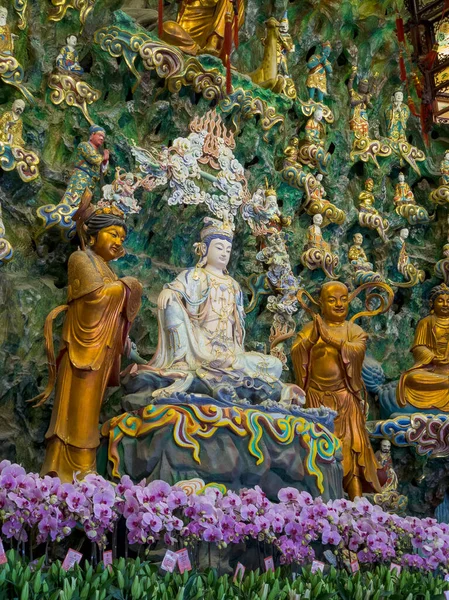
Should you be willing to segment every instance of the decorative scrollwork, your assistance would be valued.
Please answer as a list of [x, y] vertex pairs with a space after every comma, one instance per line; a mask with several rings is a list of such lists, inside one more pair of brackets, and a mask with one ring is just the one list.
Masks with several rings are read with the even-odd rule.
[[352, 148], [350, 154], [350, 160], [353, 162], [360, 160], [367, 163], [371, 159], [379, 169], [380, 167], [377, 160], [377, 156], [382, 157], [387, 157], [391, 155], [392, 151], [390, 147], [385, 143], [381, 141], [371, 139], [367, 137], [354, 136]]
[[267, 133], [275, 126], [279, 125], [282, 131], [285, 120], [283, 116], [276, 112], [275, 108], [269, 105], [263, 100], [253, 97], [251, 93], [239, 87], [228, 96], [223, 99], [220, 105], [221, 112], [225, 114], [231, 114], [237, 109], [233, 116], [232, 121], [237, 133], [241, 130], [241, 124], [242, 120], [247, 120], [260, 114], [261, 118], [260, 123], [263, 131], [267, 132], [263, 137], [264, 141], [268, 141]]
[[105, 51], [115, 58], [123, 56], [128, 67], [137, 80], [134, 86], [133, 91], [137, 88], [141, 81], [141, 75], [134, 64], [139, 56], [146, 71], [155, 71], [159, 77], [166, 80], [168, 90], [173, 93], [179, 92], [183, 86], [189, 86], [202, 95], [207, 101], [220, 100], [226, 96], [226, 83], [225, 78], [218, 69], [207, 70], [202, 65], [199, 60], [193, 57], [186, 58], [180, 50], [174, 47], [153, 39], [144, 33], [135, 34], [114, 26], [98, 30], [94, 36], [94, 40]]
[[416, 204], [407, 204], [409, 203], [396, 206], [395, 212], [404, 218], [405, 218], [410, 225], [416, 225], [428, 223], [432, 219], [429, 215], [426, 209]]
[[366, 208], [360, 208], [358, 215], [359, 219], [359, 224], [363, 227], [365, 227], [372, 230], [376, 230], [384, 241], [387, 241], [386, 233], [389, 228], [389, 224], [388, 220], [382, 217], [376, 210], [372, 211]]
[[23, 84], [24, 72], [22, 67], [13, 55], [0, 54], [0, 77], [3, 82], [14, 87], [19, 90], [22, 94], [31, 104], [35, 103], [34, 97], [26, 88]]
[[96, 0], [50, 0], [55, 10], [49, 15], [49, 20], [57, 22], [62, 20], [65, 16], [68, 10], [71, 9], [79, 11], [80, 15], [80, 21], [83, 28], [89, 14], [93, 8]]
[[88, 122], [92, 125], [93, 121], [88, 112], [88, 106], [97, 101], [101, 96], [101, 92], [93, 88], [85, 82], [71, 75], [60, 72], [55, 72], [50, 75], [49, 83], [49, 87], [52, 91], [50, 97], [52, 103], [58, 106], [64, 102], [67, 106], [79, 108]]
[[382, 421], [367, 422], [367, 427], [371, 438], [380, 439], [385, 438], [390, 440], [393, 444], [400, 447], [413, 446], [418, 454], [430, 458], [444, 458], [449, 457], [449, 416], [441, 414], [437, 415], [429, 415], [418, 413], [401, 416]]
[[424, 152], [406, 142], [402, 141], [397, 141], [391, 140], [387, 138], [382, 141], [389, 145], [393, 152], [399, 156], [402, 160], [406, 161], [420, 177], [421, 173], [416, 161], [421, 162], [427, 160]]
[[39, 157], [33, 152], [17, 146], [11, 146], [8, 144], [0, 142], [0, 168], [5, 171], [9, 171], [16, 169], [22, 181], [29, 182], [35, 179], [39, 176], [38, 166], [39, 162]]
[[312, 100], [305, 102], [298, 98], [299, 106], [300, 110], [304, 116], [308, 117], [312, 116], [317, 107], [321, 108], [323, 112], [323, 118], [328, 124], [332, 124], [334, 121], [334, 116], [330, 108], [323, 104], [322, 103], [318, 103]]
[[308, 248], [301, 256], [301, 262], [306, 269], [312, 270], [321, 269], [329, 279], [336, 279], [339, 277], [334, 273], [339, 263], [339, 259], [337, 255], [325, 251], [317, 248]]
[[17, 13], [19, 17], [18, 27], [21, 31], [25, 29], [27, 25], [26, 12], [28, 0], [14, 0], [14, 8]]
[[61, 203], [57, 205], [52, 205], [52, 204], [39, 207], [36, 212], [38, 216], [43, 222], [43, 226], [47, 230], [53, 227], [60, 229], [62, 238], [66, 241], [68, 241], [75, 235], [76, 229], [76, 225], [72, 218], [79, 206], [72, 206], [65, 203]]
[[434, 204], [439, 205], [445, 205], [449, 204], [449, 186], [443, 185], [434, 190], [430, 194], [430, 199]]

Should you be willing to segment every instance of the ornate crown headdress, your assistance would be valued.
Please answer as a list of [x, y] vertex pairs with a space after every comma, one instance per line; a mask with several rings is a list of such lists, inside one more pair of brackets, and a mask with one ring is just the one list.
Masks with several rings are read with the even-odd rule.
[[200, 237], [201, 241], [212, 235], [220, 235], [225, 237], [232, 241], [234, 236], [232, 224], [228, 219], [219, 220], [214, 218], [209, 217], [205, 217], [204, 220], [205, 227], [201, 230]]

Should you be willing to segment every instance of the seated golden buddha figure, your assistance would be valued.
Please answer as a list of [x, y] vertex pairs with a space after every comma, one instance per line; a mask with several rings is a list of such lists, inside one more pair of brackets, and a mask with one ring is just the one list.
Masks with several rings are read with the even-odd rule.
[[304, 403], [304, 394], [298, 386], [285, 384], [280, 381], [283, 369], [282, 362], [274, 356], [245, 351], [244, 345], [245, 331], [243, 297], [239, 284], [228, 274], [227, 269], [232, 249], [233, 233], [229, 223], [206, 216], [205, 224], [195, 249], [200, 257], [196, 267], [181, 271], [174, 281], [165, 286], [158, 298], [158, 345], [152, 360], [146, 365], [134, 365], [127, 371], [144, 382], [157, 377], [162, 384], [150, 393], [153, 398], [168, 398], [179, 392], [189, 392], [200, 382], [212, 396], [220, 387], [225, 385], [236, 390], [244, 387], [254, 388], [262, 393], [262, 387], [269, 389], [286, 405]]
[[342, 441], [344, 478], [343, 485], [351, 500], [362, 495], [362, 486], [380, 492], [381, 488], [377, 474], [378, 465], [370, 444], [365, 424], [362, 371], [362, 366], [366, 351], [367, 335], [358, 325], [346, 320], [349, 309], [349, 290], [342, 282], [326, 282], [321, 289], [319, 303], [321, 315], [315, 315], [313, 321], [305, 325], [298, 335], [292, 347], [291, 354], [297, 383], [306, 391], [306, 407], [317, 408], [323, 405], [338, 412], [335, 422], [335, 435]]
[[[162, 39], [189, 54], [195, 55], [203, 53], [219, 56], [222, 52], [225, 33], [226, 14], [234, 16], [234, 4], [232, 0], [181, 0], [176, 22], [171, 20], [163, 23]], [[244, 23], [244, 0], [238, 0], [238, 18], [232, 20], [232, 36], [234, 36], [234, 28], [237, 22], [239, 30]]]
[[445, 412], [449, 412], [449, 287], [442, 283], [433, 289], [431, 296], [431, 314], [419, 321], [416, 330], [412, 351], [415, 362], [414, 366], [402, 374], [397, 391], [397, 399], [399, 406], [411, 405], [419, 409], [436, 409]]
[[[127, 229], [119, 210], [115, 215], [113, 209], [100, 209], [92, 214], [86, 221], [88, 248], [72, 253], [68, 263], [68, 292], [67, 305], [57, 307], [47, 317], [45, 331], [50, 376], [46, 390], [36, 398], [38, 407], [50, 396], [56, 380], [56, 391], [49, 429], [46, 434], [47, 446], [41, 474], [57, 476], [64, 482], [71, 482], [76, 471], [80, 478], [96, 470], [96, 455], [100, 440], [98, 428], [101, 408], [106, 387], [120, 385], [120, 357], [128, 346], [127, 337], [130, 326], [139, 311], [142, 287], [138, 281], [132, 277], [118, 278], [107, 263], [124, 255], [123, 243]], [[53, 350], [51, 324], [54, 318], [65, 310], [66, 314], [63, 328], [61, 349], [56, 362]]]

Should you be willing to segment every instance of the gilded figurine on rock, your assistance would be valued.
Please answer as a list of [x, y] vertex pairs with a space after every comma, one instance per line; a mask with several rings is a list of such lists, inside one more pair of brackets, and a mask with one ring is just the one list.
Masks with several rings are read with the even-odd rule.
[[389, 241], [386, 234], [389, 228], [389, 221], [383, 217], [375, 207], [375, 197], [373, 193], [374, 187], [374, 181], [370, 178], [365, 179], [364, 189], [360, 193], [358, 198], [359, 202], [359, 207], [358, 211], [359, 223], [362, 227], [368, 228], [372, 230], [376, 230], [383, 241]]
[[323, 110], [321, 106], [317, 105], [312, 115], [308, 120], [305, 127], [304, 139], [299, 141], [297, 149], [296, 160], [299, 164], [305, 165], [313, 169], [318, 169], [323, 175], [327, 175], [327, 169], [331, 156], [325, 149], [326, 137], [325, 127], [323, 123]]
[[99, 100], [102, 92], [90, 86], [87, 82], [83, 80], [84, 70], [80, 65], [78, 51], [76, 50], [77, 38], [73, 33], [66, 38], [66, 45], [62, 47], [59, 54], [56, 59], [56, 69], [50, 76], [48, 85], [51, 91], [50, 96], [51, 102], [57, 106], [64, 104], [68, 107], [75, 107], [80, 110], [90, 125], [93, 125], [93, 121], [89, 113], [88, 106]]
[[[56, 382], [56, 390], [50, 425], [46, 434], [47, 444], [45, 458], [41, 471], [42, 475], [58, 476], [63, 482], [71, 482], [76, 472], [81, 477], [96, 471], [96, 453], [100, 441], [98, 428], [101, 407], [106, 387], [119, 385], [120, 356], [131, 349], [128, 337], [129, 329], [139, 310], [142, 288], [139, 282], [132, 277], [118, 278], [109, 266], [110, 261], [120, 258], [124, 253], [123, 243], [128, 229], [119, 210], [99, 209], [92, 212], [92, 207], [87, 207], [79, 219], [86, 217], [82, 230], [87, 242], [86, 249], [76, 251], [70, 256], [68, 266], [68, 289], [67, 304], [56, 308], [48, 314], [45, 327], [45, 337], [49, 368], [49, 382], [44, 392], [34, 399], [39, 407], [49, 397]], [[52, 322], [62, 312], [66, 313], [62, 334], [62, 343], [58, 358], [55, 362], [52, 335]]]
[[406, 220], [409, 225], [418, 225], [428, 223], [430, 219], [429, 215], [426, 209], [418, 205], [415, 199], [413, 192], [408, 184], [405, 180], [405, 175], [401, 172], [398, 176], [398, 182], [395, 187], [395, 194], [393, 199], [395, 207], [395, 212]]
[[[337, 412], [335, 422], [335, 433], [342, 443], [343, 449], [343, 485], [351, 500], [362, 495], [362, 490], [380, 492], [381, 488], [378, 478], [379, 467], [369, 440], [365, 424], [367, 409], [364, 384], [362, 378], [362, 367], [366, 351], [368, 336], [354, 321], [360, 316], [373, 316], [387, 311], [392, 304], [394, 293], [385, 283], [369, 283], [359, 287], [351, 295], [345, 284], [338, 282], [327, 282], [322, 286], [318, 302], [314, 301], [305, 291], [299, 291], [298, 298], [303, 307], [311, 313], [311, 308], [304, 304], [302, 299], [305, 294], [314, 304], [319, 306], [320, 314], [314, 314], [311, 322], [306, 324], [298, 335], [292, 347], [291, 354], [297, 383], [303, 388], [306, 394], [306, 406], [313, 408], [325, 406]], [[374, 310], [370, 309], [354, 316], [351, 320], [347, 320], [350, 303], [362, 290], [376, 288], [384, 290], [388, 296], [387, 301], [382, 297], [381, 304]], [[370, 294], [365, 301], [369, 307]]]
[[397, 264], [397, 270], [403, 277], [404, 281], [400, 282], [392, 281], [388, 282], [395, 287], [406, 288], [414, 287], [420, 284], [425, 280], [425, 272], [412, 263], [408, 254], [406, 241], [409, 236], [410, 231], [406, 228], [402, 228], [399, 234], [399, 237], [394, 241], [399, 253]]
[[353, 162], [360, 160], [367, 162], [371, 159], [379, 169], [377, 157], [386, 157], [391, 155], [391, 148], [383, 142], [371, 139], [369, 135], [369, 130], [368, 109], [372, 108], [371, 100], [372, 95], [368, 78], [360, 79], [357, 91], [354, 87], [354, 83], [357, 73], [357, 67], [354, 66], [348, 82], [348, 90], [351, 110], [350, 129], [353, 133], [353, 143], [350, 157]]
[[95, 125], [89, 129], [89, 140], [78, 145], [74, 159], [74, 167], [66, 190], [59, 205], [44, 205], [37, 210], [37, 215], [43, 222], [44, 229], [58, 228], [66, 239], [70, 239], [75, 233], [75, 224], [72, 218], [75, 213], [83, 195], [86, 190], [93, 193], [102, 174], [106, 173], [109, 162], [109, 151], [103, 148], [106, 136], [106, 132], [102, 127]]
[[348, 252], [348, 260], [350, 261], [353, 271], [354, 284], [357, 286], [367, 282], [371, 282], [382, 281], [382, 276], [374, 270], [373, 264], [369, 262], [365, 251], [362, 246], [363, 242], [363, 235], [357, 232], [353, 237], [353, 243]]
[[407, 141], [407, 125], [410, 115], [410, 110], [404, 102], [403, 92], [398, 90], [393, 94], [391, 103], [387, 108], [385, 112], [387, 127], [387, 140], [385, 140], [389, 145], [394, 153], [400, 157], [399, 165], [403, 167], [404, 161], [408, 163], [418, 175], [421, 175], [417, 162], [425, 161], [426, 158], [424, 152], [413, 146]]
[[14, 44], [18, 36], [13, 33], [8, 23], [8, 9], [0, 5], [0, 80], [4, 83], [13, 86], [20, 91], [25, 98], [32, 104], [34, 103], [34, 98], [23, 82], [24, 76], [23, 68], [14, 56]]
[[433, 288], [430, 298], [430, 315], [420, 320], [417, 325], [412, 350], [415, 364], [402, 375], [397, 390], [397, 400], [400, 407], [408, 406], [423, 411], [427, 409], [449, 412], [449, 288], [445, 283]]
[[321, 46], [316, 53], [311, 56], [307, 63], [307, 67], [309, 72], [307, 77], [306, 84], [310, 100], [322, 103], [324, 99], [328, 94], [327, 84], [328, 78], [332, 73], [332, 67], [329, 58], [332, 48], [330, 42], [326, 41]]
[[35, 179], [39, 176], [38, 166], [39, 162], [39, 157], [32, 151], [25, 148], [25, 142], [23, 138], [23, 126], [22, 115], [25, 109], [25, 102], [21, 99], [16, 99], [13, 103], [10, 110], [3, 112], [0, 116], [0, 168], [6, 171], [10, 171], [16, 169], [22, 181], [29, 182]]
[[288, 33], [288, 19], [284, 18], [281, 23], [272, 17], [265, 22], [266, 30], [266, 35], [262, 42], [264, 46], [264, 53], [261, 66], [257, 70], [250, 74], [252, 81], [257, 84], [276, 93], [283, 94], [291, 99], [296, 99], [296, 91], [294, 83], [288, 73], [287, 55], [294, 50], [294, 46], [291, 37]]
[[331, 279], [337, 278], [336, 272], [339, 262], [338, 255], [333, 252], [330, 244], [324, 239], [321, 227], [323, 224], [323, 216], [318, 213], [313, 216], [312, 222], [307, 231], [307, 241], [301, 256], [301, 262], [304, 267], [312, 271], [320, 268], [326, 276]]

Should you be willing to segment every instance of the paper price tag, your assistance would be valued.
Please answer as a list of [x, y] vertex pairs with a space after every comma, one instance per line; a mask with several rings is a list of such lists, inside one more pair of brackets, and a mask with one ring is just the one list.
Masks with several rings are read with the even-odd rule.
[[63, 562], [62, 567], [65, 571], [67, 571], [73, 567], [73, 566], [81, 561], [82, 557], [82, 553], [78, 552], [77, 551], [70, 548], [69, 549]]
[[395, 563], [391, 563], [390, 566], [390, 571], [392, 572], [396, 571], [396, 575], [398, 575], [401, 573], [402, 567], [399, 565]]
[[112, 571], [112, 565], [113, 559], [112, 554], [112, 550], [108, 550], [103, 552], [103, 563], [106, 568], [110, 571]]
[[274, 560], [272, 556], [268, 557], [267, 556], [264, 560], [265, 565], [265, 569], [267, 572], [270, 571], [275, 571]]
[[176, 566], [178, 557], [176, 553], [170, 550], [167, 550], [165, 554], [164, 558], [161, 564], [161, 569], [162, 569], [171, 573], [173, 573], [174, 570]]
[[177, 563], [181, 574], [182, 574], [186, 571], [190, 571], [192, 568], [189, 556], [188, 550], [186, 549], [182, 549], [176, 552], [177, 556]]
[[246, 569], [246, 567], [239, 562], [237, 565], [234, 573], [233, 582], [240, 581], [242, 580]]
[[314, 560], [312, 563], [311, 570], [312, 573], [314, 574], [319, 571], [323, 572], [325, 566], [322, 562]]
[[0, 540], [0, 566], [1, 564], [5, 564], [7, 563], [7, 559], [3, 544], [1, 538]]
[[351, 560], [350, 565], [351, 572], [354, 574], [360, 570], [359, 562], [358, 559], [353, 559], [355, 560]]

